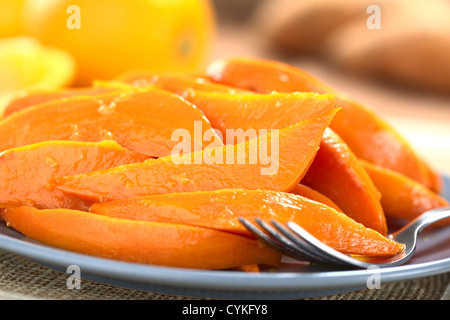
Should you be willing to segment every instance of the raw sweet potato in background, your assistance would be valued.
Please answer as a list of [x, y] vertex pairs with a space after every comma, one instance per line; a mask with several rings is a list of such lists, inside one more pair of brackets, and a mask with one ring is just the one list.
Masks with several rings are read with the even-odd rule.
[[[292, 55], [315, 54], [345, 71], [367, 77], [433, 92], [448, 94], [450, 90], [450, 24], [448, 17], [450, 13], [450, 3], [445, 0], [418, 0], [414, 1], [402, 0], [385, 0], [381, 1], [357, 0], [344, 1], [336, 0], [307, 0], [301, 1], [279, 0], [264, 0], [255, 10], [252, 21], [252, 28], [266, 38], [266, 46], [275, 51]], [[374, 25], [373, 17], [377, 19], [378, 26]], [[272, 23], [266, 23], [269, 16]], [[377, 8], [373, 9], [374, 4]]]

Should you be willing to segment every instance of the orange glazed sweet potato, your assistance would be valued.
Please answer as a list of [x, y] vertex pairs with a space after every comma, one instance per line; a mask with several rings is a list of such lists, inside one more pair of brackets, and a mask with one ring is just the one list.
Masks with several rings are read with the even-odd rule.
[[90, 96], [108, 93], [112, 92], [117, 90], [113, 88], [101, 87], [83, 87], [81, 88], [65, 88], [57, 90], [46, 91], [42, 90], [35, 90], [27, 93], [26, 95], [18, 97], [12, 100], [6, 107], [4, 113], [4, 118], [14, 113], [35, 105], [54, 100], [77, 96]]
[[[188, 94], [190, 90], [198, 90], [210, 92], [226, 92], [231, 93], [240, 92], [253, 93], [250, 91], [228, 86], [210, 81], [208, 78], [189, 75], [176, 73], [155, 73], [147, 71], [136, 71], [121, 75], [115, 80], [123, 83], [137, 87], [143, 87], [152, 86], [172, 92], [182, 96], [184, 96]], [[108, 82], [97, 81], [93, 85], [100, 87], [108, 87]], [[114, 85], [114, 83], [110, 83], [110, 85]]]
[[378, 256], [387, 256], [394, 255], [402, 251], [404, 246], [383, 236], [379, 233], [356, 222], [343, 213], [339, 212], [328, 206], [295, 194], [264, 190], [220, 190], [216, 191], [168, 194], [137, 197], [94, 204], [91, 208], [91, 212], [111, 217], [141, 221], [154, 221], [185, 224], [224, 231], [248, 236], [252, 236], [239, 221], [239, 216], [252, 221], [258, 217], [268, 222], [273, 219], [283, 222], [292, 221], [300, 225], [320, 240], [339, 251], [351, 254], [356, 254]]
[[387, 237], [387, 217], [410, 220], [426, 210], [450, 204], [437, 194], [443, 185], [439, 175], [414, 152], [407, 141], [373, 111], [304, 71], [282, 63], [260, 59], [233, 58], [214, 61], [203, 76], [164, 73], [156, 74], [148, 71], [129, 73], [111, 81], [95, 81], [91, 87], [63, 89], [49, 92], [35, 92], [12, 101], [0, 123], [0, 218], [30, 239], [63, 249], [104, 258], [139, 263], [183, 268], [247, 270], [258, 271], [261, 265], [278, 266], [282, 254], [264, 245], [240, 223], [239, 218], [294, 221], [324, 243], [343, 253], [366, 256], [392, 256], [402, 252], [405, 246]]
[[97, 171], [85, 174], [62, 177], [54, 179], [53, 185], [61, 191], [89, 200], [97, 202], [143, 195], [179, 192], [216, 190], [229, 188], [242, 189], [267, 189], [281, 191], [288, 191], [295, 187], [306, 172], [315, 156], [318, 149], [324, 131], [334, 116], [336, 109], [315, 118], [303, 121], [278, 131], [270, 132], [257, 138], [234, 145], [221, 146], [207, 149], [178, 157], [171, 156], [147, 160], [141, 163], [126, 165], [106, 170]]
[[172, 223], [165, 223], [145, 221], [136, 221], [108, 217], [81, 211], [66, 209], [49, 209], [39, 210], [35, 208], [22, 206], [22, 207], [9, 208], [0, 213], [1, 218], [11, 227], [32, 239], [60, 248], [99, 257], [131, 262], [176, 267], [204, 269], [228, 269], [253, 264], [277, 265], [281, 259], [281, 254], [263, 245], [258, 241], [234, 234], [210, 229]]
[[210, 144], [203, 140], [204, 133], [212, 131], [210, 123], [198, 109], [190, 103], [176, 95], [167, 91], [151, 88], [145, 88], [92, 96], [77, 96], [60, 100], [55, 100], [27, 108], [8, 117], [0, 122], [0, 134], [3, 138], [0, 143], [0, 150], [4, 150], [47, 140], [71, 140], [91, 142], [96, 142], [107, 139], [116, 141], [125, 148], [153, 157], [157, 157], [170, 155], [173, 148], [179, 142], [172, 139], [173, 132], [178, 129], [183, 129], [189, 131], [191, 144], [200, 150]]
[[211, 123], [211, 126], [219, 130], [225, 135], [227, 129], [240, 129], [244, 130], [253, 129], [281, 129], [315, 116], [320, 113], [335, 109], [336, 105], [334, 96], [329, 94], [303, 93], [299, 92], [289, 93], [252, 94], [215, 92], [208, 92], [192, 89], [184, 98], [191, 102], [202, 111]]
[[341, 210], [351, 217], [364, 225], [377, 231], [385, 235], [387, 234], [387, 225], [384, 212], [381, 203], [381, 194], [357, 158], [350, 149], [335, 132], [328, 128], [324, 133], [320, 148], [316, 155], [315, 159], [302, 180], [301, 183], [314, 189], [330, 198]]
[[326, 196], [316, 190], [313, 189], [307, 186], [300, 183], [300, 184], [296, 185], [290, 192], [294, 194], [302, 196], [311, 200], [319, 202], [324, 204], [340, 212], [342, 212], [342, 210], [330, 199]]
[[46, 141], [34, 144], [7, 150], [0, 154], [0, 207], [6, 207], [26, 205], [38, 208], [69, 208], [87, 210], [90, 203], [62, 192], [50, 186], [50, 179], [55, 176], [86, 173], [96, 170], [105, 169], [125, 164], [140, 162], [146, 160], [148, 157], [124, 148], [113, 141], [91, 142], [65, 141]]
[[[382, 196], [381, 201], [384, 211], [387, 217], [398, 218], [408, 220], [414, 219], [425, 211], [441, 207], [447, 207], [450, 205], [446, 199], [406, 176], [394, 171], [373, 164], [363, 160], [360, 160], [365, 169], [380, 192]], [[447, 224], [450, 220], [439, 223], [439, 225]]]

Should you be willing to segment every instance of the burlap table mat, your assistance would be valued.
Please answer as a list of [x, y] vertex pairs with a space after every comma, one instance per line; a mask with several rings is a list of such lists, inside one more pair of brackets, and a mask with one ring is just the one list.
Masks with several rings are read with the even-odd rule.
[[[163, 294], [124, 288], [83, 279], [79, 290], [67, 289], [67, 282], [68, 274], [57, 271], [11, 253], [0, 251], [0, 299], [53, 300], [169, 300], [192, 299], [197, 298]], [[359, 291], [309, 299], [339, 300], [337, 299], [354, 300], [427, 300], [450, 299], [450, 273], [442, 274], [413, 280], [387, 284], [382, 285], [380, 289], [365, 289]]]

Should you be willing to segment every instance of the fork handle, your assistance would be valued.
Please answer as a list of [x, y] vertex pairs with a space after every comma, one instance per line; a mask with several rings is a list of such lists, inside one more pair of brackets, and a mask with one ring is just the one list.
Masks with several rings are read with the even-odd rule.
[[413, 220], [405, 226], [399, 230], [390, 235], [390, 237], [399, 242], [403, 242], [401, 238], [405, 237], [407, 239], [411, 239], [412, 235], [416, 236], [424, 229], [432, 224], [447, 218], [450, 218], [450, 207], [445, 207], [441, 208], [437, 208], [432, 210], [427, 211]]

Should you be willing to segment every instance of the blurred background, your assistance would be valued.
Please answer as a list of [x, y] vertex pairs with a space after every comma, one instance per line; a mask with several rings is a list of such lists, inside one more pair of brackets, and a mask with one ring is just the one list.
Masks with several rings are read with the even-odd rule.
[[440, 171], [450, 174], [450, 0], [250, 0], [78, 0], [0, 0], [0, 106], [4, 106], [13, 97], [35, 89], [53, 89], [68, 86], [88, 86], [95, 79], [112, 79], [127, 71], [143, 69], [201, 74], [213, 59], [236, 56], [258, 57], [282, 61], [306, 70], [329, 84], [368, 105], [381, 114], [409, 140], [418, 152]]

